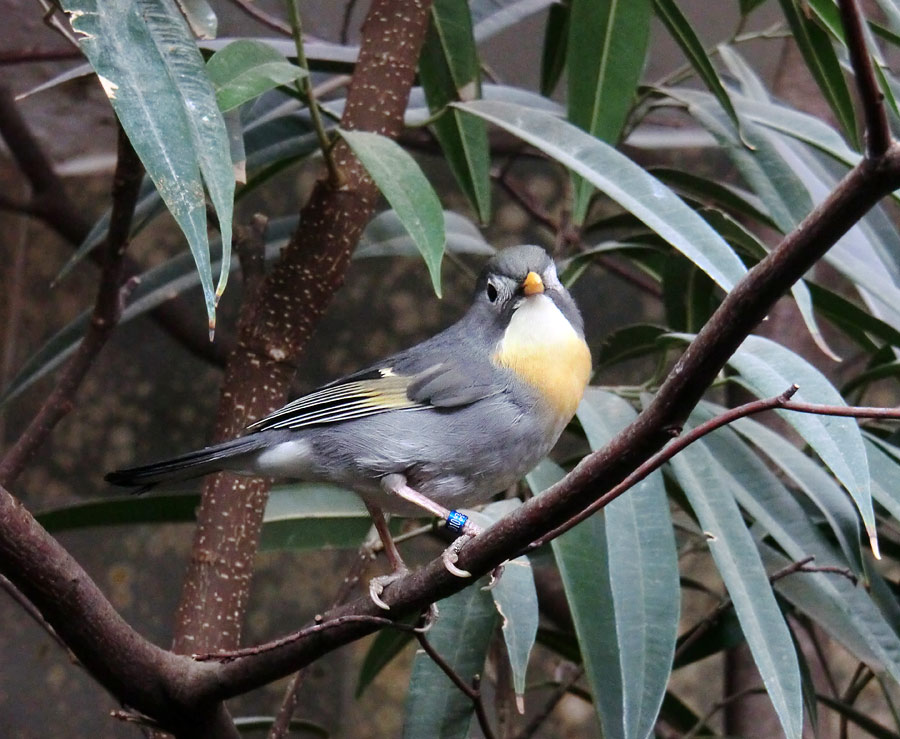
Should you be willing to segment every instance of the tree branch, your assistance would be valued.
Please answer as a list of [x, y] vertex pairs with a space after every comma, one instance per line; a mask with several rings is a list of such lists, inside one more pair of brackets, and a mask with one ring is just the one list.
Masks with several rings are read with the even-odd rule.
[[891, 143], [891, 135], [886, 111], [883, 104], [883, 95], [877, 83], [866, 42], [857, 0], [838, 0], [841, 18], [845, 33], [850, 61], [853, 70], [862, 107], [866, 130], [866, 139], [867, 157], [878, 158], [886, 153]]
[[120, 127], [117, 165], [112, 190], [112, 212], [108, 234], [103, 252], [103, 264], [97, 296], [90, 323], [85, 335], [72, 357], [58, 377], [56, 385], [26, 429], [0, 462], [0, 484], [7, 485], [19, 475], [31, 457], [45, 441], [55, 426], [73, 407], [74, 396], [91, 366], [114, 329], [120, 317], [124, 300], [134, 284], [122, 285], [123, 259], [129, 236], [131, 223], [143, 174], [143, 166]]
[[[232, 438], [253, 421], [284, 404], [296, 364], [320, 318], [343, 281], [351, 253], [373, 211], [379, 192], [342, 139], [332, 148], [332, 156], [340, 175], [340, 185], [328, 179], [319, 180], [301, 214], [300, 225], [255, 299], [246, 305], [240, 321], [238, 345], [228, 359], [214, 436], [218, 439]], [[268, 483], [220, 475], [206, 479], [191, 558], [176, 619], [175, 651], [192, 653], [234, 649], [238, 644], [268, 488]], [[343, 128], [370, 130], [395, 139], [399, 134], [428, 20], [429, 0], [377, 0], [371, 4], [363, 29], [361, 47], [341, 123]]]
[[[85, 219], [69, 198], [62, 183], [51, 162], [19, 111], [12, 93], [8, 88], [0, 86], [0, 134], [13, 154], [20, 169], [32, 187], [32, 196], [29, 202], [14, 209], [35, 216], [74, 246], [79, 246], [90, 232], [92, 224]], [[205, 314], [187, 303], [182, 296], [175, 296], [149, 313], [162, 328], [196, 356], [218, 365], [224, 365], [227, 342], [223, 331], [218, 332], [216, 343], [209, 343]], [[123, 274], [128, 277], [140, 274], [142, 270], [138, 264], [125, 257], [123, 261]], [[99, 262], [103, 261], [99, 250], [93, 250], [90, 259]], [[17, 205], [0, 196], [0, 207], [11, 207]]]

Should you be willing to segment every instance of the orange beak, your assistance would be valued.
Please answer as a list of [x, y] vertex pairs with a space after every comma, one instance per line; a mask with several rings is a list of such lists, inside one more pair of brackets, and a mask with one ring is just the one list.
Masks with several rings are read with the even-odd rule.
[[544, 293], [544, 285], [541, 277], [535, 271], [530, 271], [522, 283], [522, 289], [525, 295], [528, 296]]

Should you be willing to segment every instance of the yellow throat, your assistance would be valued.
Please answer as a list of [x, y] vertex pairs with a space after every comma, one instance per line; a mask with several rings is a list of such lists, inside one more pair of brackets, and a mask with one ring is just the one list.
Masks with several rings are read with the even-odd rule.
[[587, 346], [549, 296], [538, 294], [527, 297], [514, 313], [494, 356], [495, 363], [512, 370], [524, 381], [536, 388], [564, 425], [573, 416], [589, 379], [591, 370], [591, 356]]

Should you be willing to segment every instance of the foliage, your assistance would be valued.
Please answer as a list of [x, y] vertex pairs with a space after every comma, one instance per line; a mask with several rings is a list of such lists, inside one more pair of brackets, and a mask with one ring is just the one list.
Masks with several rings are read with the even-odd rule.
[[[675, 0], [623, 3], [576, 0], [553, 5], [546, 19], [541, 92], [482, 82], [480, 54], [499, 30], [514, 32], [544, 3], [437, 0], [405, 121], [412, 131], [424, 127], [479, 222], [491, 218], [491, 165], [503, 162], [502, 184], [520, 154], [519, 144], [504, 160], [500, 130], [532, 148], [531, 166], [575, 180], [556, 220], [532, 207], [531, 216], [555, 227], [563, 276], [578, 287], [589, 286], [604, 266], [637, 281], [652, 305], [653, 326], [641, 310], [594, 349], [596, 374], [569, 432], [584, 454], [602, 448], [658, 390], [673, 356], [706, 322], [727, 292], [861, 160], [863, 141], [851, 92], [846, 35], [832, 1], [732, 2], [739, 19], [735, 31], [706, 44]], [[799, 738], [816, 704], [798, 634], [825, 634], [894, 691], [900, 683], [900, 615], [890, 574], [900, 559], [900, 448], [891, 423], [780, 412], [787, 424], [781, 433], [748, 418], [701, 438], [612, 504], [532, 556], [561, 580], [572, 624], [546, 623], [537, 638], [542, 656], [579, 664], [604, 737], [642, 738], [662, 725], [679, 734], [702, 729], [707, 722], [672, 685], [673, 672], [746, 641], [786, 737]], [[303, 61], [283, 38], [221, 41], [203, 69], [209, 42], [196, 42], [173, 2], [144, 0], [125, 12], [113, 4], [63, 0], [83, 47], [150, 177], [131, 236], [167, 210], [183, 229], [190, 253], [148, 273], [126, 317], [154, 308], [159, 297], [201, 283], [212, 322], [215, 310], [214, 271], [219, 270], [219, 294], [230, 271], [231, 165], [246, 162], [246, 182], [235, 194], [239, 199], [287, 167], [320, 167], [318, 138], [347, 141], [392, 207], [370, 231], [357, 256], [421, 253], [439, 295], [442, 256], [491, 251], [464, 213], [445, 212], [414, 157], [384, 136], [334, 127], [345, 103], [339, 91], [318, 102], [325, 120], [318, 132], [304, 80], [311, 74], [320, 85], [343, 73], [355, 49], [307, 49]], [[900, 340], [900, 244], [890, 203], [878, 205], [823, 257], [831, 269], [810, 273], [790, 294], [800, 317], [792, 338], [817, 345], [811, 362], [792, 347], [755, 335], [746, 340], [686, 427], [703, 423], [746, 393], [765, 399], [798, 384], [798, 400], [833, 405], [898, 403]], [[441, 617], [430, 639], [465, 678], [511, 669], [515, 689], [529, 705], [540, 699], [533, 634], [543, 593], [532, 599], [532, 568], [517, 559], [514, 594], [469, 588], [440, 604]], [[366, 511], [353, 496], [295, 486], [281, 489], [269, 499], [263, 547], [357, 546]], [[745, 49], [777, 33], [747, 31], [760, 4], [777, 9], [779, 33], [790, 35], [838, 126], [783, 102], [761, 79]], [[405, 737], [466, 736], [476, 708], [427, 657], [418, 654], [406, 706]], [[79, 506], [47, 513], [42, 520], [51, 529], [184, 519], [188, 507], [161, 497]], [[85, 318], [52, 338], [3, 391], [6, 404], [71, 351]], [[888, 14], [885, 27], [871, 17], [866, 35], [885, 99], [892, 106], [898, 82], [886, 60], [900, 43], [899, 19]], [[684, 54], [685, 65], [660, 79], [646, 79], [653, 13]], [[409, 640], [390, 632], [373, 642], [360, 684], [364, 689]], [[701, 153], [680, 151], [665, 140], [641, 144], [662, 120], [700, 133]], [[537, 496], [572, 466], [547, 459], [526, 480]], [[712, 561], [722, 581], [698, 589], [686, 572], [697, 555]], [[679, 624], [683, 603], [704, 601], [710, 591], [720, 603], [705, 621]], [[855, 723], [865, 723], [850, 700], [826, 695], [820, 703]], [[223, 238], [210, 245], [206, 226], [206, 198], [214, 204]], [[838, 354], [860, 370], [854, 376], [816, 369]], [[266, 236], [270, 261], [295, 222], [282, 229], [274, 221]], [[569, 80], [564, 108], [549, 96], [562, 72]], [[103, 240], [110, 213], [91, 232], [80, 255]], [[500, 628], [513, 666], [490, 640]], [[641, 146], [639, 158], [623, 154], [622, 144]], [[785, 574], [783, 570], [812, 555], [814, 561]], [[877, 730], [900, 736], [898, 723]], [[889, 701], [878, 720], [890, 721]], [[515, 698], [498, 692], [498, 706]]]

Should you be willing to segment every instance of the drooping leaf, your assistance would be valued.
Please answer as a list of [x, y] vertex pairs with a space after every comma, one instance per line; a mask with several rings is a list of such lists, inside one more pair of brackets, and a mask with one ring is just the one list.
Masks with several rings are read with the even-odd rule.
[[431, 19], [419, 63], [419, 72], [431, 114], [446, 110], [431, 124], [453, 174], [482, 223], [490, 221], [490, 156], [485, 122], [465, 115], [455, 109], [447, 109], [448, 103], [480, 98], [480, 65], [472, 29], [472, 21], [467, 4], [451, 0], [437, 0], [431, 7]]
[[168, 494], [166, 495], [140, 496], [131, 495], [80, 502], [40, 512], [34, 515], [38, 522], [49, 532], [55, 534], [69, 530], [102, 526], [156, 523], [174, 523], [194, 521], [196, 509], [199, 502], [199, 494]]
[[221, 111], [229, 111], [275, 87], [293, 82], [307, 75], [306, 71], [289, 62], [277, 51], [267, 44], [258, 41], [246, 40], [239, 40], [231, 43], [215, 53], [207, 62], [207, 71], [214, 86], [217, 101]]
[[790, 26], [794, 39], [822, 93], [851, 142], [859, 142], [859, 135], [852, 98], [844, 75], [828, 34], [803, 12], [796, 0], [780, 0], [782, 10]]
[[[643, 739], [651, 735], [665, 694], [675, 648], [680, 608], [679, 573], [674, 535], [662, 474], [657, 470], [605, 508], [606, 537], [608, 545], [609, 574], [613, 601], [622, 679], [624, 736]], [[637, 416], [634, 408], [619, 396], [589, 386], [576, 414], [593, 450], [601, 448]]]
[[[123, 312], [119, 323], [126, 322], [153, 309], [170, 298], [198, 285], [199, 279], [190, 254], [186, 253], [175, 257], [140, 276], [140, 282], [131, 295], [131, 300]], [[57, 368], [74, 350], [84, 334], [91, 314], [86, 311], [61, 329], [28, 359], [0, 395], [0, 406], [10, 401], [38, 380]], [[352, 258], [411, 256], [419, 254], [417, 246], [393, 211], [386, 211], [374, 218], [364, 231]], [[463, 216], [447, 211], [445, 215], [447, 227], [447, 249], [452, 252], [490, 256], [495, 251], [483, 238], [475, 225]], [[290, 236], [297, 228], [298, 220], [295, 215], [271, 220], [267, 227], [265, 237], [266, 243], [265, 258], [269, 263], [275, 260]], [[218, 268], [219, 241], [213, 241], [211, 248], [213, 256], [212, 267]]]
[[425, 176], [413, 158], [401, 147], [392, 140], [378, 134], [369, 132], [340, 130], [341, 135], [365, 167], [400, 219], [419, 249], [430, 273], [435, 292], [440, 298], [441, 292], [440, 267], [446, 242], [443, 212], [439, 199]]
[[[651, 6], [650, 0], [571, 0], [568, 49], [568, 118], [575, 125], [604, 142], [615, 146], [620, 136], [643, 70], [649, 41]], [[584, 222], [593, 188], [589, 183], [577, 177], [573, 219], [577, 225]]]
[[[603, 512], [599, 512], [555, 540], [551, 544], [560, 573], [578, 639], [584, 668], [591, 689], [604, 738], [617, 739], [624, 736], [623, 707], [624, 703], [620, 655], [616, 634], [616, 623], [611, 584], [609, 578], [608, 546]], [[544, 459], [526, 478], [533, 492], [537, 494], [564, 477], [564, 471], [548, 459]]]
[[[517, 704], [520, 713], [524, 713], [524, 695], [526, 687], [526, 673], [529, 660], [535, 641], [539, 619], [538, 602], [531, 562], [523, 555], [505, 563], [502, 575], [494, 584], [490, 592], [497, 610], [510, 664]], [[508, 499], [490, 503], [479, 512], [467, 511], [471, 518], [485, 529], [521, 505], [519, 499]]]
[[726, 291], [744, 274], [745, 268], [733, 251], [701, 218], [666, 187], [612, 147], [547, 113], [512, 104], [486, 101], [458, 105], [462, 109], [491, 121], [541, 150], [593, 184], [652, 229], [705, 272]]
[[722, 82], [694, 28], [682, 12], [674, 0], [653, 0], [653, 6], [657, 17], [661, 20], [688, 60], [699, 78], [719, 102], [725, 112], [731, 120], [736, 129], [740, 130], [740, 123], [728, 92]]
[[[474, 711], [472, 701], [459, 690], [421, 648], [416, 652], [405, 705], [403, 739], [463, 739], [467, 736]], [[441, 616], [426, 636], [434, 648], [453, 669], [469, 683], [476, 674], [481, 674], [490, 638], [497, 622], [497, 613], [490, 595], [475, 584], [438, 603]]]
[[798, 663], [789, 631], [777, 603], [758, 551], [732, 495], [723, 490], [714, 456], [701, 440], [689, 446], [673, 458], [670, 464], [708, 539], [708, 545], [732, 600], [753, 657], [786, 735], [790, 739], [801, 737], [803, 712], [801, 684]]
[[124, 129], [164, 201], [187, 237], [203, 286], [210, 323], [214, 325], [215, 304], [227, 281], [228, 269], [221, 269], [217, 288], [213, 291], [206, 223], [204, 184], [217, 212], [226, 249], [225, 264], [230, 261], [231, 228], [234, 188], [234, 179], [226, 130], [201, 56], [180, 13], [169, 0], [142, 0], [132, 3], [104, 3], [93, 0], [68, 0], [63, 4], [84, 51], [92, 65]]
[[262, 551], [281, 549], [358, 548], [363, 541], [371, 526], [371, 519], [361, 499], [353, 492], [333, 485], [313, 483], [298, 483], [277, 488], [270, 494], [266, 507], [260, 545]]
[[184, 16], [193, 34], [199, 39], [212, 39], [216, 37], [218, 26], [218, 19], [213, 9], [206, 0], [176, 0], [177, 5]]
[[[860, 534], [859, 517], [855, 508], [845, 492], [821, 466], [790, 443], [785, 438], [750, 418], [734, 422], [731, 427], [755, 446], [769, 459], [782, 470], [782, 474], [788, 479], [814, 503], [830, 526], [846, 559], [853, 571], [859, 575], [864, 571], [860, 548]], [[715, 412], [723, 411], [703, 402], [697, 411], [709, 409]]]
[[568, 3], [555, 3], [550, 6], [545, 26], [541, 60], [540, 92], [547, 97], [551, 96], [559, 81], [565, 66], [568, 50], [569, 25], [570, 7]]
[[[810, 445], [846, 488], [855, 502], [863, 521], [874, 553], [878, 556], [877, 538], [866, 455], [861, 433], [856, 419], [777, 411]], [[745, 385], [760, 397], [769, 397], [781, 394], [794, 383], [801, 387], [794, 399], [800, 401], [846, 406], [844, 400], [824, 375], [797, 354], [768, 339], [750, 335], [729, 360], [729, 365], [738, 372]]]
[[354, 697], [359, 698], [381, 671], [397, 657], [414, 638], [412, 634], [406, 630], [387, 628], [378, 632], [365, 656], [360, 671]]

